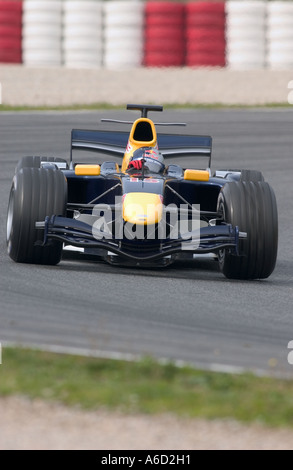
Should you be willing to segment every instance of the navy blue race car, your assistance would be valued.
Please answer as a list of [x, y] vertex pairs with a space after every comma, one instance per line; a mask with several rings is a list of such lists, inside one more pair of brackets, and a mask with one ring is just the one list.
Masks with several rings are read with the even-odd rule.
[[[69, 158], [25, 156], [18, 163], [13, 180], [9, 200], [7, 220], [7, 246], [9, 256], [16, 262], [55, 265], [61, 261], [63, 250], [73, 249], [114, 264], [136, 266], [166, 266], [180, 259], [189, 260], [199, 255], [210, 254], [218, 260], [220, 269], [228, 279], [261, 279], [269, 277], [275, 268], [278, 245], [278, 219], [276, 199], [273, 190], [260, 171], [241, 169], [211, 171], [212, 138], [208, 136], [156, 132], [159, 126], [186, 125], [182, 123], [155, 123], [147, 116], [150, 111], [163, 111], [163, 106], [129, 104], [126, 109], [139, 111], [142, 115], [133, 122], [126, 121], [104, 120], [111, 123], [112, 130], [95, 130], [73, 129], [71, 135], [71, 150]], [[94, 157], [94, 163], [90, 158], [85, 162], [76, 161], [73, 157], [81, 150]], [[130, 131], [115, 131], [112, 126], [116, 121], [130, 127]], [[191, 168], [183, 168], [180, 164], [180, 157], [192, 158]]]

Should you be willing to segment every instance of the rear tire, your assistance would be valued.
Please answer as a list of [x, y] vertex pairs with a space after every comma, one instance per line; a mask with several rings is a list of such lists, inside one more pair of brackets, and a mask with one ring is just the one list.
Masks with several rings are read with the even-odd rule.
[[222, 171], [226, 171], [227, 174], [227, 178], [226, 176], [227, 181], [239, 181], [246, 182], [251, 181], [256, 182], [261, 181], [265, 181], [264, 177], [261, 171], [257, 170], [237, 169], [229, 169], [225, 170], [220, 170]]
[[12, 184], [8, 206], [7, 223], [7, 248], [9, 256], [16, 262], [52, 265], [58, 264], [61, 259], [62, 251], [62, 242], [56, 241], [51, 241], [47, 246], [42, 246], [35, 242], [43, 242], [44, 231], [35, 229], [35, 223], [38, 221], [44, 221], [46, 216], [59, 215], [65, 215], [67, 198], [67, 184], [62, 171], [52, 168], [30, 168], [24, 167], [15, 174]]
[[23, 168], [41, 168], [41, 162], [46, 162], [50, 163], [61, 162], [67, 165], [67, 161], [65, 159], [57, 157], [29, 156], [23, 156], [17, 164], [15, 172], [17, 173], [19, 171]]
[[225, 222], [232, 224], [233, 227], [238, 226], [240, 231], [247, 233], [247, 238], [240, 240], [239, 245], [240, 256], [239, 256], [227, 249], [219, 251], [219, 265], [220, 269], [227, 278], [236, 279], [263, 279], [269, 277], [275, 267], [277, 255], [278, 243], [278, 220], [277, 207], [275, 195], [273, 190], [267, 182], [259, 181], [252, 181], [242, 182], [227, 182], [221, 190], [218, 199], [218, 211], [222, 213]]
[[264, 181], [264, 178], [262, 172], [257, 170], [241, 170], [240, 181], [251, 181], [253, 182]]

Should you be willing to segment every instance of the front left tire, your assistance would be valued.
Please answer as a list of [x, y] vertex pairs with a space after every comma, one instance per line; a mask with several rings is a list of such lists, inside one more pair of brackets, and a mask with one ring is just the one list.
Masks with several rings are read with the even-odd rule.
[[64, 175], [60, 170], [53, 168], [22, 167], [14, 176], [11, 188], [8, 206], [7, 219], [7, 250], [10, 258], [16, 262], [50, 265], [55, 265], [60, 262], [62, 254], [62, 242], [56, 241], [51, 241], [47, 246], [42, 246], [44, 230], [34, 228], [37, 221], [44, 221], [47, 216], [58, 215], [62, 216], [66, 214], [67, 191], [67, 184]]

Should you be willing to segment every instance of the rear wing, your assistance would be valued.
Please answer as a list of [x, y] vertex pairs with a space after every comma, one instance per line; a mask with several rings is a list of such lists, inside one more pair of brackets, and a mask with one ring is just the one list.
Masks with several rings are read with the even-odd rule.
[[[94, 151], [103, 153], [123, 158], [127, 145], [129, 136], [129, 132], [122, 131], [92, 130], [73, 129], [71, 135], [70, 169], [73, 167], [72, 154], [74, 149]], [[191, 156], [198, 157], [206, 156], [209, 160], [209, 167], [211, 167], [212, 137], [208, 136], [165, 134], [157, 134], [158, 148], [165, 158], [173, 158]]]

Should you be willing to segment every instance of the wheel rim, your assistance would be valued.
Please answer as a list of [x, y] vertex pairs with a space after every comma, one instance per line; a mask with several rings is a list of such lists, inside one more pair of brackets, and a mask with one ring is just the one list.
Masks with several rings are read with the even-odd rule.
[[[220, 265], [222, 265], [224, 261], [225, 257], [226, 249], [220, 249], [218, 252], [218, 261]], [[222, 215], [223, 220], [225, 221], [225, 213], [223, 201], [221, 200], [217, 210], [218, 210], [218, 213]]]
[[13, 216], [14, 200], [14, 188], [12, 188], [11, 191], [9, 199], [8, 211], [7, 216], [7, 231], [6, 235], [7, 239], [7, 244], [9, 241], [11, 236], [13, 220]]

